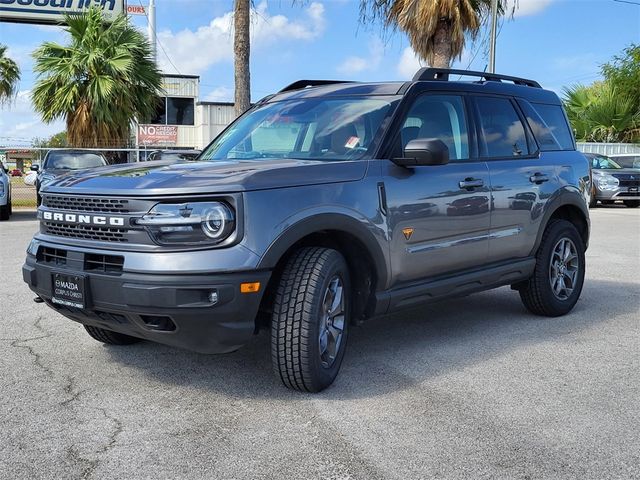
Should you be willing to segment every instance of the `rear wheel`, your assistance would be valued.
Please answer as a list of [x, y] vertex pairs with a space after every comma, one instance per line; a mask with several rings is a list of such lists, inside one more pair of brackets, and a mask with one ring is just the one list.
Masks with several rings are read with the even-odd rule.
[[566, 220], [555, 220], [547, 226], [536, 256], [536, 265], [533, 276], [526, 282], [520, 290], [521, 299], [526, 308], [534, 314], [552, 317], [563, 315], [569, 312], [575, 305], [578, 300], [583, 286], [585, 270], [584, 244], [575, 226]]
[[331, 385], [338, 373], [344, 356], [347, 338], [350, 307], [350, 278], [346, 261], [338, 251], [329, 248], [312, 247], [301, 249], [290, 258], [285, 267], [275, 297], [271, 329], [273, 369], [286, 387], [307, 392], [318, 392]]
[[640, 205], [640, 200], [627, 200], [623, 202], [626, 207], [631, 208], [638, 208]]
[[89, 335], [94, 339], [103, 343], [111, 345], [127, 345], [136, 343], [141, 341], [141, 339], [120, 333], [92, 326], [85, 325], [84, 327]]

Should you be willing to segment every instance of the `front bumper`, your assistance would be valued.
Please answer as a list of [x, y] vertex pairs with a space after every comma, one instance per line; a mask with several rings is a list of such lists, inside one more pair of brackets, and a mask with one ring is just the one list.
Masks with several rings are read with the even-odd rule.
[[[263, 294], [272, 272], [251, 270], [237, 272], [215, 273], [146, 273], [122, 271], [117, 273], [98, 273], [87, 271], [83, 266], [88, 265], [84, 259], [87, 253], [68, 249], [64, 265], [43, 262], [40, 254], [32, 251], [28, 256], [23, 267], [23, 278], [30, 288], [51, 307], [63, 315], [78, 322], [165, 344], [203, 353], [223, 353], [233, 351], [245, 344], [255, 331], [255, 321]], [[82, 309], [52, 303], [53, 291], [53, 276], [55, 272], [83, 276], [86, 280], [86, 306]], [[245, 282], [261, 282], [261, 289], [255, 293], [240, 293], [240, 284]], [[217, 291], [217, 302], [212, 303], [210, 296], [211, 291]]]
[[601, 190], [596, 187], [596, 200], [608, 200], [612, 201], [619, 200], [640, 200], [640, 189], [636, 188], [631, 190], [626, 187], [621, 187], [615, 190]]

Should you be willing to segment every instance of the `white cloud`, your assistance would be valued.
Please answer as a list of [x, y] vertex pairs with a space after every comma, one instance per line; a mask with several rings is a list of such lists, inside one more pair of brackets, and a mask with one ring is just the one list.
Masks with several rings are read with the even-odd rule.
[[422, 67], [426, 65], [426, 63], [420, 60], [411, 47], [406, 47], [402, 52], [400, 59], [397, 66], [397, 72], [403, 79], [410, 80], [418, 70]]
[[225, 86], [217, 87], [205, 96], [205, 101], [222, 102], [233, 102], [234, 90]]
[[31, 141], [34, 137], [47, 137], [64, 130], [65, 126], [64, 122], [59, 121], [48, 124], [44, 124], [37, 113], [33, 111], [30, 98], [30, 90], [20, 90], [14, 102], [8, 106], [4, 105], [0, 111], [0, 145], [13, 146], [19, 146], [30, 145]]
[[552, 2], [552, 0], [508, 0], [508, 7], [507, 11], [512, 8], [515, 3], [517, 6], [514, 16], [519, 17], [530, 15], [534, 15], [540, 12], [549, 6]]
[[382, 42], [379, 38], [374, 38], [369, 42], [368, 53], [368, 57], [352, 56], [348, 57], [335, 69], [340, 73], [347, 75], [352, 75], [367, 71], [374, 71], [379, 67], [384, 55], [384, 46]]
[[[233, 57], [233, 14], [231, 11], [212, 19], [209, 24], [193, 30], [189, 29], [173, 32], [166, 30], [159, 33], [158, 38], [170, 58], [181, 73], [201, 73], [212, 65], [224, 61], [230, 61]], [[252, 13], [251, 26], [252, 52], [281, 41], [310, 41], [322, 35], [326, 25], [324, 5], [316, 2], [310, 4], [299, 19], [292, 19], [282, 15], [269, 15], [267, 2], [261, 2]], [[162, 68], [166, 71], [176, 71], [160, 48], [159, 59]]]

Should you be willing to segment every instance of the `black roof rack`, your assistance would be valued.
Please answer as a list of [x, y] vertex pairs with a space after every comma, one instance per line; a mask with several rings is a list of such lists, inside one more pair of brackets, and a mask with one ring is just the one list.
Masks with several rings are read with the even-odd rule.
[[512, 82], [517, 85], [522, 85], [537, 88], [542, 88], [540, 84], [536, 81], [523, 78], [491, 73], [466, 70], [450, 69], [426, 67], [420, 69], [414, 76], [412, 80], [415, 81], [438, 80], [443, 81], [448, 81], [451, 74], [455, 75], [479, 77], [489, 81], [495, 81], [500, 82], [504, 80]]
[[350, 81], [334, 80], [298, 80], [280, 90], [279, 93], [302, 89], [309, 87], [336, 84], [343, 83], [354, 83]]

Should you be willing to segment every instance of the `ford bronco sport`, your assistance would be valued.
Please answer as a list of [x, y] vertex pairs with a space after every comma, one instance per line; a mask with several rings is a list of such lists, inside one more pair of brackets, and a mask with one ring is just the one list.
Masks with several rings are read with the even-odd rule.
[[[568, 313], [578, 301], [583, 285], [589, 230], [588, 201], [591, 188], [588, 161], [577, 150], [558, 96], [531, 80], [485, 73], [427, 68], [420, 70], [410, 82], [362, 83], [301, 80], [258, 102], [224, 131], [203, 152], [197, 162], [128, 164], [72, 173], [44, 185], [39, 213], [40, 229], [29, 246], [22, 275], [38, 299], [67, 317], [83, 324], [91, 337], [108, 344], [128, 344], [144, 339], [206, 353], [232, 352], [262, 328], [271, 329], [272, 364], [277, 376], [289, 388], [314, 392], [331, 385], [343, 361], [350, 327], [372, 317], [428, 302], [508, 285], [517, 290], [526, 308], [536, 314], [554, 317]], [[472, 81], [451, 81], [451, 74], [477, 77]]]

